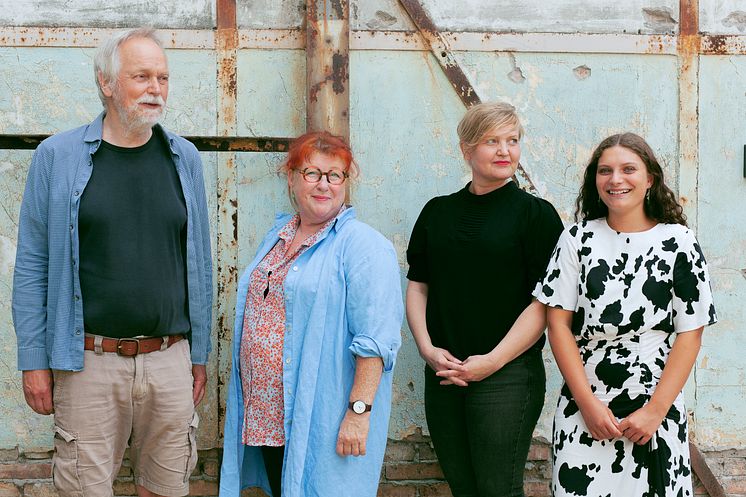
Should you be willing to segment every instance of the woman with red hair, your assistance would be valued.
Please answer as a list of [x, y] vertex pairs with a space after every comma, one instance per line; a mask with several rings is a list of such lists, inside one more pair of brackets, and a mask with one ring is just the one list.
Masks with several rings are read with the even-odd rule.
[[220, 496], [236, 497], [243, 488], [258, 486], [274, 497], [375, 495], [384, 454], [390, 410], [393, 366], [400, 343], [400, 330], [403, 314], [399, 268], [393, 245], [373, 228], [355, 219], [354, 209], [344, 203], [347, 183], [358, 171], [349, 146], [340, 138], [325, 132], [312, 132], [295, 139], [279, 172], [286, 175], [289, 198], [297, 213], [279, 216], [239, 282], [233, 345], [233, 364], [227, 404], [223, 462], [221, 470]]

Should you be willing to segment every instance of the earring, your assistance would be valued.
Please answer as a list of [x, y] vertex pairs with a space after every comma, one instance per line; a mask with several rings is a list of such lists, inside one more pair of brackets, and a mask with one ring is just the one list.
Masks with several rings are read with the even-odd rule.
[[645, 201], [648, 202], [649, 202], [650, 198], [650, 189], [647, 189], [646, 192], [645, 197]]

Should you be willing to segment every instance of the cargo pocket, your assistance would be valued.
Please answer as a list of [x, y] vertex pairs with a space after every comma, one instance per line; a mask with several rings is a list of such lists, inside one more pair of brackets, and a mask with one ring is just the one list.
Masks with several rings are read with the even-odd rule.
[[68, 496], [82, 496], [82, 489], [78, 472], [78, 450], [77, 437], [69, 433], [57, 426], [54, 427], [54, 453], [52, 459], [52, 475], [54, 484], [61, 495]]
[[197, 464], [198, 456], [196, 438], [196, 434], [199, 423], [199, 417], [196, 410], [189, 425], [188, 436], [188, 454], [187, 465], [184, 479], [184, 483], [187, 483]]

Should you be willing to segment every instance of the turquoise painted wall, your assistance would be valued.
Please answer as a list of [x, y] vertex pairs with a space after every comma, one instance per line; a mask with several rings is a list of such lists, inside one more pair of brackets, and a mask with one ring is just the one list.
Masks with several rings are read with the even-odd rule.
[[[565, 222], [569, 222], [583, 166], [594, 146], [606, 135], [628, 129], [646, 136], [664, 163], [669, 183], [676, 187], [679, 180], [679, 63], [676, 55], [552, 53], [549, 46], [545, 53], [457, 52], [457, 59], [483, 99], [507, 99], [520, 110], [526, 130], [521, 161], [542, 195], [554, 203]], [[351, 194], [359, 216], [392, 240], [398, 253], [404, 288], [406, 269], [405, 252], [411, 228], [422, 206], [429, 198], [458, 190], [468, 181], [469, 173], [459, 154], [455, 129], [464, 109], [431, 53], [412, 50], [353, 50], [350, 59], [350, 95], [351, 139], [362, 173]], [[741, 210], [746, 190], [742, 174], [744, 134], [741, 121], [746, 112], [746, 56], [700, 56], [699, 91], [690, 94], [699, 99], [698, 237], [710, 262], [720, 322], [707, 331], [696, 371], [686, 391], [697, 444], [709, 449], [746, 448], [744, 373], [746, 360], [739, 350], [744, 327], [746, 227]], [[8, 47], [0, 43], [0, 133], [51, 133], [89, 122], [101, 110], [93, 83], [90, 48]], [[31, 413], [23, 399], [15, 357], [15, 338], [10, 317], [10, 296], [19, 204], [31, 151], [0, 151], [0, 420], [0, 447], [38, 448], [51, 446], [51, 420]], [[236, 133], [241, 136], [295, 136], [305, 131], [305, 52], [300, 49], [241, 49], [237, 52]], [[216, 53], [212, 50], [169, 49], [172, 87], [165, 125], [184, 135], [215, 135], [221, 127], [217, 117], [219, 102]], [[246, 266], [277, 211], [289, 210], [284, 180], [275, 173], [283, 154], [242, 152], [235, 157], [239, 271]], [[390, 437], [398, 439], [426, 428], [422, 406], [422, 364], [406, 326], [402, 329], [404, 344], [398, 362]], [[215, 335], [216, 353], [211, 357], [209, 394], [202, 408], [201, 445], [219, 446], [218, 375], [224, 378], [230, 361], [230, 342]], [[394, 0], [352, 4], [354, 29], [406, 29], [411, 26]], [[298, 2], [290, 1], [262, 10], [238, 1], [239, 27], [298, 27]], [[487, 19], [476, 19], [477, 0], [464, 1], [464, 17], [455, 17], [453, 6], [445, 1], [432, 14], [451, 28], [498, 29]], [[621, 33], [626, 25], [656, 33], [667, 33], [665, 26], [645, 27], [644, 2], [633, 2], [613, 14], [607, 32]], [[219, 175], [225, 173], [222, 156], [206, 152], [203, 157], [216, 243]], [[702, 7], [702, 17], [709, 31], [738, 32], [737, 17], [729, 17], [734, 3], [721, 2], [721, 8]], [[550, 374], [546, 406], [535, 435], [548, 438], [560, 377], [548, 351], [544, 356]], [[594, 20], [573, 19], [564, 11], [596, 1], [566, 0], [557, 15], [575, 33]], [[194, 2], [199, 29], [210, 29], [214, 23], [212, 3]], [[13, 11], [0, 25], [31, 25], [42, 21], [28, 11]], [[102, 7], [97, 21], [90, 15], [87, 26], [112, 27], [121, 21]], [[552, 20], [545, 16], [532, 25], [528, 15], [515, 14], [524, 31], [537, 31]], [[678, 17], [678, 1], [662, 2], [674, 18]], [[170, 28], [195, 28], [182, 18], [175, 18]], [[489, 1], [496, 11], [509, 8], [509, 1]], [[168, 11], [154, 12], [155, 19], [168, 18]], [[607, 44], [614, 45], [614, 34], [608, 34]], [[224, 305], [233, 308], [232, 295]]]

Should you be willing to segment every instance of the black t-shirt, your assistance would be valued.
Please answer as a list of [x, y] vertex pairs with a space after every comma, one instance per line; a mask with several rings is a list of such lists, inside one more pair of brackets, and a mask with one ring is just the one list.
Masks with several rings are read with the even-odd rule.
[[133, 148], [122, 148], [103, 141], [93, 157], [92, 175], [82, 196], [79, 215], [80, 279], [86, 332], [117, 338], [144, 335], [162, 336], [189, 332], [186, 274], [186, 252], [187, 210], [178, 175], [165, 138], [155, 127], [153, 135], [145, 145]]
[[[488, 353], [501, 341], [515, 321], [532, 300], [531, 294], [537, 282], [543, 278], [549, 258], [563, 228], [560, 218], [551, 204], [519, 189], [512, 181], [485, 195], [475, 195], [468, 190], [469, 185], [454, 194], [433, 198], [425, 205], [414, 227], [407, 252], [409, 266], [408, 279], [428, 284], [426, 322], [433, 345], [444, 348], [462, 360], [469, 356]], [[542, 336], [533, 347], [542, 348], [545, 340]]]

